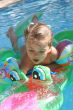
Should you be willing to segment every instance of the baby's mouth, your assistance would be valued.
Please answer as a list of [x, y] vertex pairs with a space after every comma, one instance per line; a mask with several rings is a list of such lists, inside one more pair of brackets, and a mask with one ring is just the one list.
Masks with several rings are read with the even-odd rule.
[[33, 61], [38, 62], [40, 60], [36, 59], [33, 59]]

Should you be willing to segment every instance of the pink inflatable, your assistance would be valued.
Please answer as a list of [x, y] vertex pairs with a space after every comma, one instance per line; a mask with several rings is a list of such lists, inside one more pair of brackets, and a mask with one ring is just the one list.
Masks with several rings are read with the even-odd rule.
[[41, 110], [38, 105], [36, 93], [33, 91], [29, 92], [25, 92], [16, 94], [12, 94], [14, 95], [8, 97], [8, 98], [4, 100], [0, 106], [0, 110], [34, 110], [35, 107], [35, 110]]

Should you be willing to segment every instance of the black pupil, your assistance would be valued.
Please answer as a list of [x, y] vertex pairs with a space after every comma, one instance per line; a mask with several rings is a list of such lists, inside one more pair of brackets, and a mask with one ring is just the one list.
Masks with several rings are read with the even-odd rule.
[[33, 79], [40, 79], [39, 73], [35, 71], [33, 73]]
[[10, 75], [10, 79], [13, 81], [17, 81], [16, 80], [13, 76], [14, 75]]

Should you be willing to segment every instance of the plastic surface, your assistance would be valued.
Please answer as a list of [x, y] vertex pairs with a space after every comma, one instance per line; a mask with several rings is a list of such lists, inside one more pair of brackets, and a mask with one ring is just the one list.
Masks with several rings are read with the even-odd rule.
[[9, 97], [7, 97], [9, 98], [5, 100], [0, 106], [0, 110], [34, 110], [35, 107], [35, 110], [41, 110], [39, 107], [37, 100], [37, 96], [35, 92], [33, 91], [29, 91], [31, 92], [24, 92], [23, 94], [21, 93], [15, 94]]
[[[15, 31], [16, 35], [19, 37], [24, 35], [24, 32], [29, 25], [32, 21], [33, 20], [33, 16], [29, 16], [31, 17], [27, 18], [27, 20], [24, 20], [17, 25]], [[39, 20], [41, 18], [43, 13], [41, 12], [39, 12], [34, 15], [35, 16], [36, 15]]]

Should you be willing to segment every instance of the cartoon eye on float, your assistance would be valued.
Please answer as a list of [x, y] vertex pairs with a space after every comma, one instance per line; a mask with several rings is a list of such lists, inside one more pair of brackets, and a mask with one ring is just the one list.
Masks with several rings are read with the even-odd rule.
[[45, 74], [42, 68], [38, 67], [36, 68], [34, 68], [32, 72], [33, 79], [45, 80], [46, 78], [45, 79]]
[[15, 71], [11, 71], [10, 74], [10, 79], [13, 81], [20, 80], [18, 73]]

